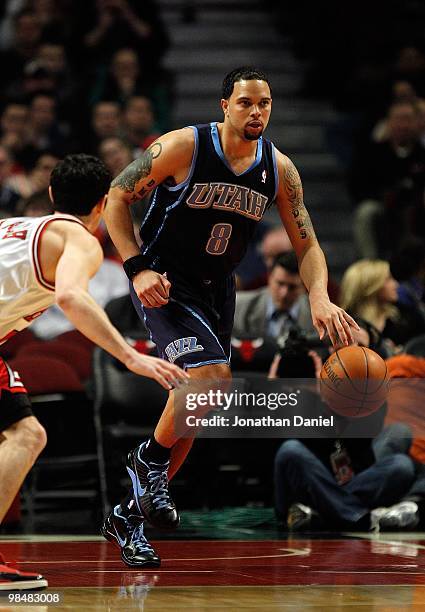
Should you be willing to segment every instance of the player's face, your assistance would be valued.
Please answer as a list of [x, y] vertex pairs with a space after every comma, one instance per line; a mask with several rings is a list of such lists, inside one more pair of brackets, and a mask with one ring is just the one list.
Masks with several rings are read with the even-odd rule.
[[226, 120], [228, 121], [239, 136], [246, 140], [252, 141], [260, 138], [269, 121], [272, 103], [270, 89], [267, 83], [261, 80], [243, 80], [235, 83], [233, 92], [228, 100], [222, 100], [222, 105]]

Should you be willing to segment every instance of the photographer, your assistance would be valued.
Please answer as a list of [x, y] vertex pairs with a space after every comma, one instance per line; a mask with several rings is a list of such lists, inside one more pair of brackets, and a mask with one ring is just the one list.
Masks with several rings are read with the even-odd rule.
[[265, 337], [276, 339], [280, 336], [289, 332], [292, 327], [300, 328], [308, 333], [316, 333], [312, 323], [308, 297], [299, 273], [296, 254], [292, 251], [277, 256], [274, 260], [269, 273], [267, 286], [258, 290], [237, 292], [233, 334], [237, 338], [252, 337]]
[[[320, 437], [285, 440], [275, 456], [275, 498], [277, 519], [290, 530], [298, 530], [314, 528], [367, 530], [376, 524], [377, 508], [394, 504], [406, 493], [414, 479], [414, 464], [406, 454], [395, 453], [376, 460], [373, 446], [379, 445], [379, 439], [384, 435], [386, 441], [392, 436], [399, 438], [408, 436], [407, 428], [400, 424], [395, 424], [374, 438], [360, 438]], [[312, 350], [311, 345], [302, 335], [293, 332], [274, 361], [270, 373], [270, 377], [289, 378], [317, 378], [320, 373], [322, 362], [318, 353]], [[376, 429], [377, 417], [362, 418], [360, 425], [369, 432], [369, 421]], [[329, 436], [338, 436], [338, 431], [343, 431], [345, 419], [336, 415], [336, 429]], [[328, 410], [317, 395], [313, 409], [323, 413]], [[377, 414], [381, 427], [385, 412], [385, 404]], [[359, 337], [366, 339], [367, 334], [360, 332]]]

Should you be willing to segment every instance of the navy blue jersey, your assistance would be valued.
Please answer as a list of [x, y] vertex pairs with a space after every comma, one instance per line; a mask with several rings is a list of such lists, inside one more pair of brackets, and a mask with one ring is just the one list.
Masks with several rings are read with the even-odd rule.
[[156, 188], [140, 230], [140, 235], [143, 241], [142, 252], [152, 258], [152, 267], [159, 272], [174, 270], [183, 276], [204, 279], [217, 279], [232, 273], [243, 257], [257, 225], [266, 209], [275, 201], [278, 183], [277, 167], [273, 143], [263, 138], [258, 139], [256, 157], [250, 168], [238, 175], [231, 168], [222, 151], [216, 122], [211, 124], [194, 126], [195, 144], [192, 162], [188, 177], [184, 182], [174, 186], [162, 184]]

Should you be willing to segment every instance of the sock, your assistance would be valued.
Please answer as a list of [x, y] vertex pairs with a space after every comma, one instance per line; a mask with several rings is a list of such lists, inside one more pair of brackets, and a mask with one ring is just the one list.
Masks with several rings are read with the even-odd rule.
[[155, 463], [164, 463], [169, 461], [171, 453], [171, 449], [163, 446], [157, 442], [154, 436], [152, 435], [144, 446], [140, 446], [136, 456], [140, 460], [151, 461]]

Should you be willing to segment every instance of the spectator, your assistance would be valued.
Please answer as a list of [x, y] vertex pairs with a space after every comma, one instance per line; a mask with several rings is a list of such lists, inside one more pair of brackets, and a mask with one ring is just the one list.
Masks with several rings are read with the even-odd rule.
[[27, 0], [5, 0], [1, 15], [0, 26], [0, 49], [7, 49], [12, 46], [14, 39], [14, 31], [15, 27], [14, 23], [15, 17], [25, 6]]
[[413, 355], [405, 353], [393, 357], [387, 360], [388, 371], [392, 380], [391, 389], [388, 399], [388, 412], [386, 418], [386, 423], [391, 423], [402, 421], [408, 423], [412, 431], [417, 433], [407, 444], [403, 439], [395, 440], [391, 449], [386, 445], [378, 450], [382, 456], [396, 449], [402, 452], [409, 453], [415, 463], [416, 472], [414, 482], [401, 501], [390, 508], [382, 508], [377, 516], [376, 527], [381, 530], [402, 529], [411, 530], [420, 523], [422, 529], [425, 516], [425, 440], [421, 433], [423, 429], [423, 417], [425, 365], [425, 337], [420, 335]]
[[59, 159], [55, 154], [48, 151], [38, 154], [38, 155], [32, 168], [31, 167], [27, 173], [19, 173], [15, 174], [8, 180], [8, 184], [19, 193], [21, 198], [27, 198], [36, 192], [48, 189], [51, 172]]
[[9, 102], [4, 106], [0, 122], [1, 134], [0, 142], [10, 150], [14, 157], [15, 165], [13, 172], [21, 171], [27, 164], [27, 154], [29, 145], [28, 138], [28, 126], [29, 110], [27, 105], [17, 102]]
[[72, 10], [71, 3], [66, 0], [27, 0], [27, 7], [33, 12], [40, 26], [43, 40], [60, 40], [68, 43], [72, 29]]
[[94, 63], [99, 61], [108, 63], [115, 51], [126, 46], [137, 49], [140, 59], [144, 60], [154, 74], [159, 66], [160, 60], [168, 46], [168, 38], [154, 0], [145, 0], [141, 3], [137, 0], [97, 0], [94, 13], [88, 13], [86, 21], [88, 25], [84, 38], [84, 45], [86, 53], [90, 54]]
[[[411, 84], [407, 81], [399, 80], [393, 83], [391, 94], [392, 98], [390, 106], [396, 103], [402, 103], [411, 104], [417, 108], [417, 104], [419, 99], [415, 90]], [[378, 121], [374, 127], [371, 134], [373, 142], [382, 142], [388, 140], [388, 116]]]
[[[390, 266], [393, 276], [399, 282], [397, 292], [398, 296], [397, 307], [400, 313], [399, 324], [389, 335], [398, 344], [404, 344], [413, 337], [425, 333], [425, 305], [424, 301], [425, 293], [425, 240], [418, 238], [412, 238], [401, 245], [390, 261]], [[397, 332], [397, 337], [393, 336]]]
[[[406, 494], [414, 479], [414, 468], [412, 460], [403, 452], [393, 452], [377, 458], [374, 448], [381, 443], [390, 446], [392, 440], [398, 440], [400, 433], [399, 427], [392, 427], [383, 431], [373, 440], [369, 438], [310, 438], [285, 440], [275, 456], [275, 481], [276, 513], [279, 521], [286, 527], [293, 531], [318, 527], [336, 529], [344, 528], [365, 530], [376, 525], [377, 517], [376, 509], [397, 503]], [[287, 378], [284, 355], [280, 365], [280, 375]], [[369, 431], [369, 417], [364, 417], [363, 431]], [[305, 377], [306, 367], [304, 363], [297, 377]], [[319, 370], [311, 360], [310, 375]], [[385, 412], [381, 409], [382, 418]]]
[[60, 43], [50, 41], [42, 43], [39, 47], [36, 59], [37, 63], [44, 69], [51, 78], [53, 83], [53, 88], [51, 91], [56, 99], [59, 118], [69, 121], [75, 121], [80, 120], [80, 109], [77, 100], [77, 94], [79, 87], [78, 82], [68, 60], [68, 55], [64, 45]]
[[237, 293], [233, 335], [239, 338], [250, 337], [269, 337], [275, 339], [287, 334], [291, 328], [298, 327], [307, 332], [314, 333], [314, 328], [312, 323], [308, 298], [299, 273], [297, 259], [292, 250], [275, 258], [270, 271], [267, 287], [252, 291], [241, 291]]
[[56, 101], [54, 97], [40, 93], [33, 98], [30, 105], [29, 122], [30, 141], [36, 152], [39, 152], [47, 149], [53, 150], [60, 156], [64, 155], [67, 150], [67, 138], [66, 133], [62, 126], [58, 123], [56, 112]]
[[97, 154], [101, 141], [106, 138], [115, 137], [120, 137], [122, 134], [122, 116], [121, 109], [118, 103], [113, 101], [100, 101], [93, 107], [89, 138], [85, 146], [86, 150], [94, 154]]
[[387, 356], [393, 354], [396, 349], [394, 343], [387, 335], [387, 330], [394, 329], [399, 323], [399, 311], [395, 305], [398, 299], [397, 292], [398, 284], [392, 276], [388, 262], [381, 260], [359, 260], [347, 268], [341, 281], [340, 298], [340, 306], [349, 311], [354, 318], [360, 317], [378, 330], [386, 339]]
[[113, 56], [105, 79], [102, 77], [100, 81], [94, 85], [92, 97], [92, 102], [96, 102], [100, 100], [113, 100], [117, 102], [121, 105], [125, 104], [131, 96], [140, 94], [146, 87], [146, 79], [142, 73], [138, 56], [135, 50], [130, 48], [123, 48], [116, 51]]
[[23, 74], [25, 65], [36, 56], [38, 46], [41, 39], [42, 29], [37, 17], [33, 11], [24, 8], [13, 17], [13, 35], [11, 45], [0, 53], [0, 63], [2, 67], [2, 86], [4, 92], [13, 80], [20, 78]]
[[409, 234], [419, 234], [424, 231], [423, 196], [425, 185], [425, 149], [419, 141], [417, 113], [414, 106], [409, 103], [396, 103], [390, 107], [387, 119], [388, 139], [383, 142], [370, 144], [365, 150], [358, 151], [358, 158], [354, 161], [351, 172], [351, 192], [358, 205], [355, 215], [354, 228], [354, 235], [358, 251], [362, 258], [386, 257], [397, 244]]
[[[113, 100], [124, 106], [133, 97], [148, 97], [155, 108], [156, 121], [162, 130], [167, 129], [169, 117], [169, 109], [172, 97], [172, 78], [158, 69], [152, 76], [149, 71], [150, 66], [137, 54], [135, 49], [126, 47], [116, 51], [108, 68], [106, 74], [99, 69], [89, 96], [90, 104], [103, 100]], [[144, 108], [142, 112], [146, 115], [148, 109]], [[152, 125], [149, 129], [153, 129], [153, 119]]]
[[109, 170], [114, 179], [134, 158], [131, 148], [127, 141], [121, 138], [115, 136], [106, 138], [100, 142], [98, 154]]
[[48, 215], [53, 213], [53, 209], [47, 188], [42, 190], [41, 190], [34, 193], [27, 198], [20, 200], [17, 206], [17, 211], [16, 209], [17, 216], [34, 217], [39, 217]]
[[139, 156], [145, 150], [160, 136], [160, 132], [156, 129], [154, 113], [152, 102], [146, 96], [131, 96], [128, 100], [124, 108], [124, 131], [127, 141], [133, 145], [134, 153], [134, 157]]
[[11, 176], [12, 160], [9, 150], [4, 146], [0, 145], [0, 217], [2, 218], [12, 216], [14, 215], [16, 206], [19, 200], [19, 194], [8, 185], [8, 180]]

